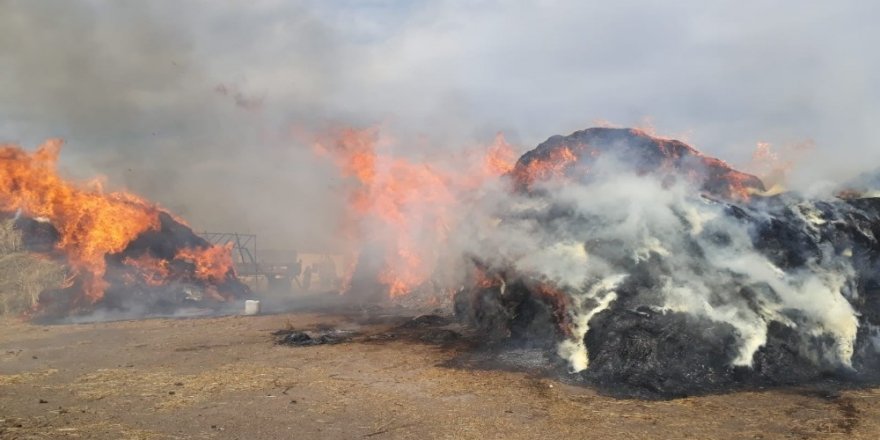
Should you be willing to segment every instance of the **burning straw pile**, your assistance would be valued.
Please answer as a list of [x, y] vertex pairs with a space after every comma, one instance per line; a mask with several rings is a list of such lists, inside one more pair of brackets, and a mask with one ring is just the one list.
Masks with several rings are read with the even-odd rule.
[[[356, 177], [355, 207], [361, 215], [360, 227], [370, 231], [372, 259], [362, 259], [352, 284], [372, 278], [395, 296], [427, 288], [455, 294], [455, 313], [495, 345], [540, 347], [569, 379], [597, 384], [613, 392], [670, 396], [723, 390], [732, 387], [803, 383], [827, 377], [858, 381], [875, 380], [880, 369], [880, 200], [867, 191], [850, 191], [846, 197], [806, 198], [795, 193], [767, 194], [760, 179], [737, 170], [678, 141], [656, 137], [634, 129], [594, 128], [564, 136], [554, 136], [507, 167], [499, 167], [495, 178], [467, 179], [468, 175], [444, 173], [437, 165], [421, 167], [390, 159], [386, 168], [368, 140], [340, 140], [332, 151], [346, 176]], [[400, 183], [400, 170], [431, 174]], [[375, 237], [389, 237], [377, 246]], [[432, 203], [422, 206], [422, 194]]]
[[[480, 280], [457, 298], [459, 315], [486, 332], [530, 344], [547, 344], [553, 358], [563, 361], [574, 378], [604, 385], [616, 392], [647, 392], [674, 395], [721, 390], [737, 385], [768, 385], [802, 383], [830, 375], [861, 380], [876, 379], [880, 358], [880, 198], [810, 200], [791, 193], [764, 197], [762, 181], [700, 154], [682, 142], [655, 138], [634, 130], [602, 128], [552, 138], [521, 158], [512, 174], [518, 186], [506, 205], [495, 211], [501, 222], [490, 236], [495, 254], [475, 254]], [[537, 182], [522, 177], [543, 160], [556, 164], [559, 178]]]
[[[181, 221], [157, 206], [129, 193], [121, 192], [105, 193], [97, 182], [81, 186], [64, 180], [55, 172], [61, 141], [54, 140], [46, 143], [31, 154], [13, 145], [0, 146], [0, 210], [21, 234], [17, 239], [12, 255], [20, 255], [19, 250], [25, 250], [45, 263], [38, 267], [65, 266], [68, 272], [63, 284], [57, 284], [56, 272], [44, 268], [46, 286], [55, 286], [35, 294], [33, 282], [18, 289], [17, 294], [38, 298], [31, 312], [42, 318], [53, 319], [105, 310], [137, 315], [169, 313], [186, 304], [213, 305], [245, 296], [249, 290], [235, 277], [230, 249], [212, 246], [194, 233]], [[23, 283], [24, 278], [10, 277], [13, 283]], [[29, 277], [30, 272], [24, 271], [20, 276]]]

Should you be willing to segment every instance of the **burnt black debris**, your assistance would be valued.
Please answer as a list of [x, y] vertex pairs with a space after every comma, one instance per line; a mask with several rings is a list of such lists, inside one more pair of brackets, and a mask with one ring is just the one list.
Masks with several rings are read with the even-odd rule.
[[450, 324], [454, 321], [449, 317], [433, 314], [427, 315], [420, 315], [400, 325], [400, 328], [417, 328], [434, 327], [445, 326]]
[[314, 330], [310, 331], [292, 330], [283, 330], [275, 332], [276, 340], [276, 344], [280, 345], [295, 346], [299, 347], [341, 343], [349, 341], [359, 335], [355, 332], [342, 330], [331, 329], [327, 330]]
[[[351, 342], [367, 342], [378, 343], [396, 341], [404, 341], [443, 346], [450, 346], [467, 340], [460, 331], [461, 325], [452, 317], [432, 314], [408, 318], [399, 316], [391, 317], [385, 317], [377, 321], [368, 320], [368, 325], [381, 327], [368, 332], [357, 330], [340, 329], [330, 326], [319, 326], [308, 329], [293, 329], [287, 328], [273, 332], [276, 344], [289, 346], [300, 347]], [[359, 320], [359, 326], [364, 324], [364, 320]]]
[[431, 329], [420, 332], [419, 340], [427, 344], [442, 345], [450, 345], [462, 340], [462, 335], [455, 331], [448, 329]]
[[[519, 348], [541, 347], [560, 375], [570, 381], [591, 384], [611, 394], [641, 397], [670, 397], [719, 392], [745, 387], [783, 386], [833, 380], [848, 384], [875, 383], [880, 379], [880, 198], [861, 196], [813, 200], [791, 193], [769, 196], [735, 197], [743, 187], [752, 192], [764, 189], [759, 179], [732, 169], [722, 162], [702, 155], [681, 142], [658, 139], [627, 129], [588, 129], [566, 137], [555, 136], [518, 160], [517, 169], [524, 170], [530, 162], [551, 156], [554, 149], [569, 148], [579, 157], [570, 170], [593, 164], [591, 151], [614, 152], [640, 174], [670, 170], [699, 176], [691, 201], [722, 216], [722, 224], [746, 231], [749, 249], [773, 265], [781, 276], [841, 277], [840, 295], [859, 323], [850, 354], [830, 330], [819, 326], [810, 329], [809, 303], [800, 308], [791, 305], [811, 299], [778, 299], [783, 294], [766, 283], [757, 283], [734, 270], [709, 264], [709, 252], [733, 255], [739, 250], [733, 231], [720, 227], [700, 231], [697, 238], [685, 237], [675, 256], [654, 250], [632, 259], [624, 242], [604, 239], [583, 240], [583, 249], [626, 277], [614, 288], [615, 298], [589, 318], [589, 329], [583, 339], [589, 367], [572, 373], [558, 353], [559, 343], [572, 338], [571, 297], [548, 294], [544, 288], [548, 280], [476, 257], [474, 266], [503, 282], [488, 286], [476, 283], [455, 295], [455, 316], [484, 335], [486, 341]], [[727, 322], [665, 306], [663, 289], [683, 265], [712, 293], [708, 300], [713, 308], [725, 305], [760, 316], [767, 333], [747, 364], [737, 363], [744, 337], [742, 330]], [[605, 227], [602, 217], [582, 217], [550, 194], [519, 186], [514, 191], [545, 202], [546, 209], [517, 212], [508, 218], [501, 214], [501, 222], [526, 222], [569, 235]], [[691, 230], [693, 221], [681, 213], [678, 231]], [[579, 184], [591, 185], [590, 176], [575, 176]], [[841, 351], [849, 356], [848, 362], [840, 362]], [[781, 304], [771, 315], [765, 310]]]
[[448, 346], [460, 341], [464, 338], [459, 332], [447, 327], [451, 326], [455, 322], [451, 317], [432, 314], [421, 315], [405, 322], [396, 328], [396, 334], [413, 340], [417, 340], [427, 344]]

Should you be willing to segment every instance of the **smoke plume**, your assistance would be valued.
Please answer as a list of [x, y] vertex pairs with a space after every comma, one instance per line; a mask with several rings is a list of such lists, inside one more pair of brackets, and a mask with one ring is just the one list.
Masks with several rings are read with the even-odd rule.
[[874, 6], [864, 2], [806, 7], [794, 0], [718, 6], [688, 0], [671, 5], [647, 2], [459, 2], [253, 2], [177, 1], [63, 2], [3, 0], [0, 9], [0, 140], [34, 148], [49, 137], [63, 137], [68, 145], [61, 165], [80, 178], [106, 174], [110, 188], [125, 187], [186, 217], [197, 229], [249, 231], [282, 248], [332, 248], [341, 246], [334, 220], [344, 212], [338, 177], [327, 163], [313, 160], [307, 145], [291, 134], [292, 127], [320, 131], [330, 120], [357, 127], [388, 124], [399, 139], [396, 152], [405, 156], [448, 150], [489, 140], [501, 129], [513, 145], [535, 145], [550, 133], [566, 133], [602, 119], [633, 127], [648, 116], [667, 133], [682, 133], [708, 153], [744, 165], [758, 141], [782, 148], [812, 139], [817, 148], [790, 175], [786, 186], [804, 188], [822, 181], [847, 179], [880, 160], [873, 133], [878, 89], [870, 79], [877, 66], [870, 54], [877, 30], [871, 18]]

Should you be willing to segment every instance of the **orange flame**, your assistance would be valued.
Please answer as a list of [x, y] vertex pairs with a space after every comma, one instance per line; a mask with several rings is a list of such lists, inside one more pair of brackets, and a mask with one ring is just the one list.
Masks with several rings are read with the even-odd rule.
[[152, 286], [161, 286], [165, 283], [170, 274], [170, 270], [167, 260], [157, 258], [145, 253], [137, 258], [127, 257], [121, 261], [125, 265], [134, 268], [142, 281], [146, 284]]
[[[748, 200], [751, 194], [762, 189], [764, 185], [756, 177], [737, 171], [724, 161], [707, 156], [680, 141], [657, 136], [642, 129], [627, 129], [631, 134], [639, 137], [648, 138], [655, 144], [663, 156], [657, 165], [635, 170], [641, 174], [662, 170], [670, 178], [680, 174], [698, 186], [707, 184], [719, 195], [736, 200]], [[593, 161], [603, 154], [601, 149], [595, 148], [587, 144], [580, 144], [556, 146], [517, 164], [511, 173], [512, 178], [519, 189], [528, 189], [537, 182], [552, 180], [566, 180], [580, 178], [590, 174]], [[681, 160], [686, 155], [689, 160]]]
[[316, 142], [314, 146], [318, 154], [330, 156], [345, 177], [354, 178], [358, 184], [350, 192], [350, 218], [347, 225], [348, 233], [354, 241], [364, 239], [367, 231], [389, 235], [382, 268], [377, 280], [387, 287], [391, 297], [406, 294], [429, 279], [440, 256], [438, 250], [448, 237], [448, 232], [454, 225], [456, 208], [461, 201], [457, 194], [476, 186], [490, 176], [499, 176], [513, 168], [515, 154], [500, 133], [480, 160], [467, 159], [464, 166], [443, 166], [442, 160], [433, 165], [392, 157], [378, 151], [387, 146], [380, 137], [377, 129], [344, 129], [333, 138]]
[[768, 191], [772, 192], [781, 191], [786, 184], [790, 175], [797, 165], [815, 146], [812, 141], [805, 141], [793, 144], [786, 145], [782, 148], [776, 148], [767, 142], [758, 142], [751, 158], [751, 162], [745, 168], [758, 175], [768, 187]]
[[513, 172], [513, 177], [516, 183], [524, 187], [529, 187], [536, 182], [562, 178], [569, 165], [577, 161], [577, 157], [568, 146], [551, 151], [547, 158], [538, 158], [530, 162], [524, 167], [517, 168]]
[[205, 248], [185, 248], [178, 251], [175, 259], [189, 262], [195, 265], [195, 274], [198, 279], [214, 284], [220, 284], [227, 280], [228, 276], [234, 272], [234, 268], [232, 256], [233, 243], [228, 243], [224, 246], [213, 246]]
[[489, 147], [484, 158], [484, 166], [485, 174], [491, 176], [502, 175], [509, 172], [514, 168], [517, 158], [516, 152], [513, 149], [506, 141], [502, 133], [498, 133], [495, 138], [494, 142]]
[[568, 312], [570, 305], [570, 297], [557, 287], [549, 283], [541, 282], [534, 286], [535, 290], [547, 300], [552, 305], [552, 309], [561, 332], [568, 337], [572, 336], [571, 317]]
[[106, 283], [103, 278], [106, 271], [105, 256], [122, 250], [141, 233], [159, 227], [158, 208], [131, 194], [118, 192], [104, 193], [99, 185], [92, 183], [91, 188], [79, 187], [63, 180], [57, 173], [56, 166], [62, 142], [57, 138], [46, 142], [31, 154], [14, 145], [0, 145], [0, 211], [21, 211], [29, 216], [47, 218], [58, 231], [61, 237], [56, 246], [68, 256], [71, 268], [83, 282], [85, 299], [92, 303], [102, 298]]
[[[449, 232], [461, 219], [456, 215], [468, 200], [468, 194], [489, 179], [507, 174], [518, 188], [528, 188], [540, 181], [567, 179], [588, 174], [602, 150], [586, 144], [560, 145], [515, 164], [515, 155], [500, 133], [488, 148], [484, 148], [479, 159], [466, 155], [463, 160], [454, 154], [426, 164], [392, 156], [384, 151], [391, 144], [374, 129], [343, 129], [333, 137], [315, 142], [315, 150], [334, 161], [342, 175], [356, 181], [350, 190], [349, 218], [346, 224], [349, 238], [359, 244], [366, 238], [383, 241], [385, 252], [378, 278], [387, 288], [392, 297], [404, 294], [427, 281], [433, 275]], [[652, 168], [638, 171], [651, 173], [657, 166], [672, 173], [683, 173], [696, 183], [706, 184], [723, 196], [746, 200], [753, 189], [763, 187], [757, 178], [734, 170], [722, 161], [706, 156], [681, 142], [654, 137], [639, 130], [631, 130], [634, 136], [649, 137], [655, 141], [664, 157]]]
[[497, 276], [491, 276], [484, 270], [479, 267], [475, 266], [474, 269], [474, 282], [473, 284], [479, 288], [489, 288], [498, 287], [502, 285], [502, 279]]
[[[63, 141], [54, 139], [43, 144], [34, 153], [29, 153], [14, 145], [0, 145], [0, 211], [7, 212], [21, 211], [26, 216], [45, 219], [58, 231], [59, 239], [54, 246], [65, 254], [72, 272], [64, 287], [83, 286], [75, 293], [83, 295], [72, 298], [72, 306], [99, 302], [108, 286], [105, 276], [107, 269], [106, 256], [124, 251], [132, 241], [146, 231], [160, 229], [159, 213], [165, 213], [158, 206], [128, 192], [104, 192], [102, 179], [94, 179], [81, 185], [65, 181], [57, 173], [57, 161]], [[231, 248], [215, 247], [180, 250], [176, 258], [192, 262], [196, 267], [193, 275], [198, 279], [210, 283], [223, 283], [232, 269]], [[127, 256], [120, 262], [130, 270], [122, 274], [126, 284], [139, 282], [151, 286], [161, 286], [175, 276], [169, 262], [146, 253], [136, 257]]]

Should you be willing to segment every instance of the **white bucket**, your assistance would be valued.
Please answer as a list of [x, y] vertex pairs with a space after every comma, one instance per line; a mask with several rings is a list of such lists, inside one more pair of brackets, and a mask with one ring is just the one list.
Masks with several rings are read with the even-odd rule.
[[260, 300], [246, 300], [245, 302], [244, 315], [256, 315], [260, 313]]

